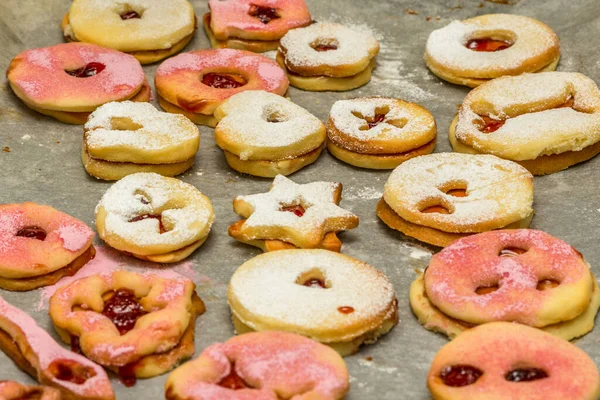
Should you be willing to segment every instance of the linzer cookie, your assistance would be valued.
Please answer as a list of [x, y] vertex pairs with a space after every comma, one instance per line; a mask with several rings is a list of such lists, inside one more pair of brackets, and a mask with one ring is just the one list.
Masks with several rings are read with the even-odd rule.
[[193, 37], [198, 26], [193, 7], [188, 0], [129, 0], [125, 1], [115, 0], [74, 0], [62, 22], [62, 29], [66, 40], [73, 41], [91, 43], [121, 51], [132, 55], [142, 64], [157, 62], [181, 51]]
[[165, 397], [169, 400], [245, 399], [273, 399], [277, 398], [296, 399], [342, 400], [349, 389], [349, 375], [343, 359], [331, 348], [301, 336], [290, 333], [273, 331], [249, 333], [234, 337], [223, 343], [217, 343], [206, 348], [198, 358], [183, 365], [171, 373], [167, 379]]
[[210, 41], [212, 48], [221, 48], [225, 47], [260, 52], [277, 50], [281, 37], [291, 29], [306, 26], [311, 23], [311, 16], [304, 0], [210, 0], [208, 4], [210, 12], [204, 15], [203, 20], [204, 29]]
[[[45, 400], [64, 399], [99, 400], [114, 400], [115, 396], [107, 375], [101, 367], [78, 354], [67, 350], [62, 347], [26, 313], [8, 303], [0, 296], [0, 349], [14, 360], [17, 366], [29, 374], [42, 385], [52, 387], [38, 389], [28, 388], [12, 383], [0, 382], [0, 395], [6, 395], [2, 399], [26, 399], [38, 397], [24, 397], [32, 392], [46, 395]], [[24, 393], [19, 397], [10, 397], [5, 394], [18, 392]], [[57, 389], [60, 393], [60, 397], [51, 397], [57, 393], [50, 388]]]
[[480, 232], [499, 229], [528, 227], [533, 217], [533, 177], [527, 170], [516, 163], [488, 155], [471, 155], [456, 153], [438, 153], [416, 157], [403, 163], [394, 170], [385, 185], [383, 196], [377, 206], [377, 214], [386, 225], [416, 239], [440, 247], [445, 247], [457, 239]]
[[327, 150], [335, 157], [349, 164], [363, 168], [376, 169], [393, 169], [406, 160], [417, 156], [431, 153], [435, 147], [436, 139], [436, 123], [430, 112], [421, 106], [398, 99], [377, 97], [371, 97], [346, 100], [338, 100], [333, 104], [327, 123]]
[[193, 186], [174, 178], [164, 177], [154, 173], [136, 173], [127, 176], [116, 183], [107, 190], [96, 208], [96, 227], [101, 238], [110, 246], [139, 258], [162, 263], [170, 263], [180, 261], [188, 256], [204, 243], [214, 220], [214, 213], [210, 200]]
[[74, 124], [84, 124], [91, 112], [101, 105], [109, 102], [129, 100], [143, 102], [150, 100], [151, 90], [140, 64], [134, 57], [114, 50], [90, 44], [78, 43], [68, 43], [49, 47], [27, 50], [17, 55], [11, 62], [7, 71], [7, 78], [14, 93], [31, 109], [64, 122]]
[[274, 177], [279, 174], [288, 175], [316, 161], [324, 148], [325, 128], [320, 120], [301, 107], [282, 97], [265, 91], [245, 91], [234, 95], [225, 101], [214, 111], [218, 123], [215, 129], [215, 139], [218, 146], [223, 149], [228, 165], [236, 171], [262, 177]]
[[560, 49], [558, 37], [548, 26], [537, 20], [525, 16], [502, 14], [488, 14], [461, 21], [454, 21], [445, 27], [432, 32], [426, 42], [425, 61], [430, 70], [440, 78], [455, 84], [475, 87], [492, 79], [507, 75], [517, 75], [528, 72], [555, 71], [560, 57]]
[[391, 282], [382, 273], [365, 263], [338, 253], [318, 249], [314, 250], [283, 250], [278, 252], [262, 254], [248, 261], [238, 268], [231, 279], [228, 294], [228, 302], [231, 308], [235, 330], [238, 334], [255, 331], [286, 331], [300, 334], [330, 346], [343, 356], [355, 353], [362, 344], [376, 342], [378, 338], [386, 334], [398, 323], [397, 302]]
[[229, 235], [240, 241], [260, 248], [265, 252], [284, 249], [305, 248], [320, 248], [339, 252], [342, 244], [335, 233], [344, 230], [352, 229], [358, 226], [358, 216], [338, 206], [341, 199], [342, 184], [333, 182], [314, 182], [306, 184], [297, 184], [281, 175], [277, 175], [274, 180], [269, 192], [251, 195], [237, 196], [233, 202], [234, 211], [245, 219], [238, 221], [229, 227]]
[[92, 242], [95, 233], [83, 222], [49, 206], [27, 202], [20, 204], [8, 204], [0, 205], [0, 287], [7, 290], [26, 291], [53, 284], [65, 276], [73, 275], [96, 255]]
[[309, 91], [346, 91], [365, 85], [371, 79], [371, 72], [375, 66], [376, 62], [375, 58], [379, 51], [379, 43], [370, 31], [362, 28], [352, 28], [333, 23], [316, 23], [307, 27], [290, 30], [281, 40], [276, 59], [280, 66], [286, 70], [291, 85], [298, 88]]
[[554, 400], [576, 399], [581, 400], [594, 400], [600, 397], [600, 376], [594, 361], [582, 350], [566, 341], [541, 331], [522, 325], [504, 322], [496, 322], [477, 327], [462, 334], [442, 348], [435, 357], [430, 368], [427, 380], [427, 385], [432, 394], [434, 400], [459, 400], [466, 399], [479, 400], [502, 399]]
[[160, 112], [150, 104], [126, 101], [118, 103], [114, 102], [105, 104], [92, 113], [84, 127], [82, 154], [82, 161], [85, 169], [91, 175], [103, 180], [117, 180], [136, 172], [153, 172], [166, 176], [174, 176], [182, 173], [193, 166], [200, 142], [200, 134], [196, 125], [183, 115]]
[[273, 60], [261, 55], [242, 50], [224, 49], [214, 50], [197, 50], [181, 54], [162, 63], [156, 71], [155, 84], [159, 96], [158, 100], [162, 108], [169, 112], [183, 114], [196, 123], [215, 127], [216, 120], [213, 115], [216, 108], [225, 100], [233, 95], [246, 90], [263, 90], [280, 95], [286, 94], [289, 84], [286, 74]]
[[590, 159], [600, 152], [600, 91], [594, 81], [579, 73], [559, 72], [546, 72], [537, 74], [525, 74], [515, 77], [502, 77], [484, 84], [470, 92], [465, 99], [449, 130], [449, 139], [455, 151], [466, 153], [487, 153], [519, 163], [536, 176], [553, 173]]
[[58, 289], [50, 299], [49, 312], [53, 323], [62, 340], [91, 360], [117, 373], [126, 386], [133, 386], [138, 378], [150, 378], [167, 372], [194, 354], [194, 328], [196, 317], [206, 311], [203, 302], [195, 293], [195, 286], [192, 281], [182, 278], [164, 278], [157, 275], [137, 273], [121, 270], [84, 277]]

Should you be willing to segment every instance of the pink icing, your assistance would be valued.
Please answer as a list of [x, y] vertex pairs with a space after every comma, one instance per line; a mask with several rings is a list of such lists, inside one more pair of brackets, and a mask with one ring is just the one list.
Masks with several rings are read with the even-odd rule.
[[84, 248], [84, 247], [88, 242], [89, 236], [85, 230], [80, 226], [66, 225], [58, 228], [57, 232], [59, 237], [63, 242], [63, 247], [68, 250], [73, 252], [77, 252]]

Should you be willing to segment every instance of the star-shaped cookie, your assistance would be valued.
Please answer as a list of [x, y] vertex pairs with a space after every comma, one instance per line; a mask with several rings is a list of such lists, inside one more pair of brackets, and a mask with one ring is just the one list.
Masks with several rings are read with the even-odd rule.
[[[277, 175], [274, 180], [270, 192], [236, 197], [233, 202], [234, 211], [245, 219], [230, 226], [229, 234], [237, 240], [260, 247], [266, 251], [289, 247], [307, 248], [332, 247], [338, 251], [342, 244], [335, 236], [335, 232], [354, 228], [358, 226], [358, 217], [337, 205], [341, 199], [342, 184], [335, 182], [314, 182], [306, 184], [297, 184], [282, 175]], [[274, 246], [273, 241], [285, 242]], [[331, 242], [337, 242], [341, 244], [330, 246]]]

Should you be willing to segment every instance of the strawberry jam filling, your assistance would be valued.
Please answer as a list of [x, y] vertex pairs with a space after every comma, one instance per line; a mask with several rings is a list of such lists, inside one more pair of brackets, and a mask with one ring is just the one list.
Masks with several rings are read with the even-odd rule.
[[326, 288], [325, 282], [323, 280], [316, 278], [312, 278], [303, 283], [304, 286], [316, 288]]
[[142, 17], [135, 11], [130, 11], [120, 14], [121, 19], [123, 20], [138, 19]]
[[343, 314], [350, 314], [354, 312], [355, 311], [353, 307], [347, 306], [342, 306], [337, 308], [338, 311]]
[[202, 83], [208, 86], [219, 89], [228, 89], [237, 88], [245, 85], [246, 81], [242, 77], [237, 75], [229, 74], [207, 73], [202, 78]]
[[58, 380], [70, 382], [76, 384], [83, 384], [89, 379], [95, 376], [96, 374], [94, 370], [88, 367], [81, 365], [74, 361], [66, 359], [58, 359], [51, 363], [48, 368], [51, 374]]
[[367, 121], [368, 129], [371, 129], [378, 125], [385, 120], [385, 114], [376, 114], [372, 119], [368, 120]]
[[105, 69], [105, 65], [101, 63], [95, 62], [91, 62], [85, 66], [75, 70], [66, 70], [65, 72], [70, 75], [79, 78], [84, 78], [91, 77], [100, 73]]
[[280, 211], [284, 211], [294, 213], [296, 216], [301, 217], [304, 215], [305, 211], [305, 210], [301, 205], [298, 205], [294, 206], [290, 206], [282, 207]]
[[157, 219], [159, 222], [159, 229], [161, 234], [166, 232], [166, 230], [163, 225], [161, 216], [160, 215], [150, 214], [145, 214], [133, 218], [128, 221], [129, 222], [135, 222], [144, 220], [149, 219]]
[[278, 14], [276, 9], [273, 8], [263, 7], [253, 4], [251, 4], [248, 13], [250, 16], [258, 18], [263, 24], [268, 24], [272, 20], [276, 19], [281, 18]]
[[230, 373], [226, 376], [221, 379], [217, 384], [222, 387], [233, 390], [238, 390], [247, 388], [251, 387], [236, 373], [234, 364], [231, 365]]
[[548, 374], [544, 370], [536, 368], [525, 368], [521, 369], [515, 369], [508, 372], [505, 376], [505, 380], [512, 382], [525, 382], [537, 380], [547, 378]]
[[470, 385], [476, 382], [483, 374], [483, 372], [477, 368], [469, 365], [454, 365], [452, 366], [448, 366], [442, 369], [440, 376], [445, 385], [453, 387], [460, 387]]
[[316, 51], [321, 52], [329, 51], [338, 49], [337, 45], [331, 44], [318, 44], [314, 47], [313, 47]]
[[111, 320], [121, 335], [125, 334], [134, 328], [136, 322], [139, 318], [147, 313], [139, 303], [133, 291], [125, 288], [121, 288], [116, 290], [113, 296], [104, 303], [102, 314]]
[[471, 39], [466, 43], [466, 47], [471, 50], [479, 52], [494, 52], [504, 50], [512, 46], [512, 43], [505, 41], [488, 38], [483, 38], [479, 39]]
[[135, 363], [131, 363], [124, 366], [119, 367], [118, 372], [119, 378], [122, 383], [127, 387], [131, 387], [135, 385], [137, 378], [135, 374]]
[[23, 237], [35, 239], [42, 241], [46, 238], [47, 234], [45, 230], [37, 226], [29, 226], [21, 229], [16, 233], [16, 236], [21, 237]]
[[484, 133], [491, 133], [496, 131], [502, 127], [505, 123], [507, 121], [503, 120], [497, 120], [484, 116], [482, 118], [484, 122], [483, 126], [480, 127], [479, 130]]

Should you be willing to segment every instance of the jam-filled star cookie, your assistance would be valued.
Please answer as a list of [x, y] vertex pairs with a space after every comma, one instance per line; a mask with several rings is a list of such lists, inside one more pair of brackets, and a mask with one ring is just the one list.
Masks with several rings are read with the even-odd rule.
[[455, 84], [475, 87], [492, 79], [507, 75], [517, 75], [525, 73], [552, 71], [556, 69], [560, 56], [560, 49], [558, 37], [548, 26], [537, 20], [524, 16], [504, 14], [488, 14], [461, 21], [454, 21], [445, 27], [432, 32], [426, 42], [425, 61], [430, 70], [440, 78]]
[[183, 49], [193, 37], [197, 27], [197, 22], [192, 4], [187, 0], [129, 0], [125, 1], [117, 0], [74, 0], [62, 22], [62, 29], [66, 40], [71, 41], [91, 43], [121, 51], [133, 56], [142, 64], [154, 63], [177, 53]]
[[324, 148], [325, 128], [321, 121], [306, 110], [283, 97], [264, 91], [246, 91], [234, 95], [221, 104], [215, 111], [215, 116], [218, 122], [214, 132], [217, 145], [223, 149], [228, 165], [236, 171], [256, 176], [272, 178], [279, 174], [289, 175], [316, 161]]
[[167, 380], [165, 397], [169, 400], [185, 400], [234, 399], [273, 400], [277, 398], [296, 399], [342, 400], [349, 389], [349, 375], [343, 359], [331, 348], [299, 335], [283, 332], [270, 331], [249, 333], [234, 337], [223, 343], [216, 343], [206, 348], [198, 358], [183, 365], [171, 373]]
[[589, 159], [600, 153], [600, 91], [594, 81], [579, 73], [561, 72], [547, 72], [536, 74], [525, 74], [514, 77], [502, 77], [483, 84], [468, 94], [450, 127], [449, 138], [455, 151], [474, 154], [481, 153], [491, 154], [519, 163], [535, 175], [543, 175], [553, 173]]
[[584, 351], [564, 340], [530, 327], [506, 322], [494, 322], [477, 327], [462, 334], [439, 350], [433, 361], [428, 374], [427, 385], [432, 394], [434, 400], [459, 400], [464, 399], [483, 400], [523, 399], [532, 400], [594, 400], [600, 398], [600, 375], [594, 362]]
[[342, 244], [336, 235], [339, 231], [352, 229], [358, 226], [358, 216], [338, 206], [341, 199], [342, 184], [333, 182], [314, 182], [306, 184], [297, 184], [281, 175], [277, 175], [274, 180], [269, 192], [251, 195], [237, 196], [233, 202], [234, 211], [245, 219], [238, 221], [229, 227], [229, 235], [237, 240], [260, 248], [265, 252], [284, 249], [305, 248], [321, 248], [339, 252]]
[[205, 307], [201, 299], [196, 295], [194, 282], [183, 278], [166, 278], [151, 274], [140, 274], [123, 270], [118, 270], [82, 278], [58, 289], [50, 299], [49, 313], [55, 328], [63, 340], [91, 360], [119, 374], [125, 386], [135, 385], [137, 378], [150, 378], [167, 372], [194, 354], [194, 327], [197, 316], [204, 313]]
[[210, 41], [212, 48], [230, 48], [261, 52], [277, 50], [280, 38], [291, 29], [306, 26], [311, 23], [311, 17], [307, 6], [304, 0], [210, 0], [208, 4], [210, 12], [204, 15], [203, 20], [204, 29]]
[[183, 115], [160, 112], [150, 104], [126, 101], [108, 103], [98, 108], [90, 116], [84, 127], [82, 161], [85, 169], [91, 175], [103, 180], [118, 180], [128, 175], [139, 172], [153, 172], [165, 176], [173, 176], [183, 173], [193, 165], [200, 143], [200, 134], [196, 125]]
[[20, 204], [4, 204], [0, 206], [0, 288], [15, 291], [26, 291], [57, 283], [62, 277], [73, 275], [96, 255], [92, 242], [95, 233], [83, 222], [49, 206], [27, 202]]
[[490, 155], [471, 155], [456, 153], [436, 153], [413, 158], [403, 163], [394, 170], [386, 183], [382, 198], [377, 205], [377, 215], [386, 225], [416, 239], [442, 248], [462, 237], [489, 230], [528, 227], [533, 217], [533, 177], [527, 170], [516, 163]]

